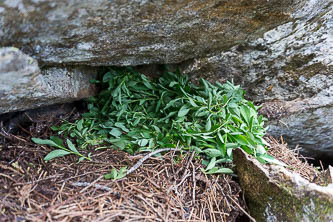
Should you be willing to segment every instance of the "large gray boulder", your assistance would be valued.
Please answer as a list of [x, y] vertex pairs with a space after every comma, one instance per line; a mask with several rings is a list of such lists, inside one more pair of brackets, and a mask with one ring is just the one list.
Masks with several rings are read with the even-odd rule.
[[246, 0], [225, 1], [207, 0], [156, 1], [138, 0], [131, 1], [111, 0], [34, 0], [7, 0], [0, 2], [0, 28], [0, 46], [16, 46], [44, 63], [51, 64], [69, 63], [93, 65], [134, 65], [158, 63], [164, 64], [182, 62], [186, 60], [225, 50], [236, 44], [256, 39], [276, 26], [294, 20], [289, 14], [304, 5], [307, 0]]
[[96, 69], [79, 67], [73, 68], [46, 68], [40, 71], [37, 61], [26, 55], [16, 48], [10, 47], [0, 49], [0, 114], [8, 112], [24, 110], [30, 109], [57, 103], [62, 103], [74, 101], [94, 95], [96, 89], [89, 82], [91, 79], [96, 77]]

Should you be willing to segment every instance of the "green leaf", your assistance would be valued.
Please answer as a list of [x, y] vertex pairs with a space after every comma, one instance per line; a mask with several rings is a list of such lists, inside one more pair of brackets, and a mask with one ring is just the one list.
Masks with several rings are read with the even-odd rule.
[[112, 168], [111, 172], [109, 174], [105, 174], [104, 177], [106, 179], [115, 179], [118, 175], [118, 173], [116, 169], [114, 168]]
[[150, 83], [146, 76], [142, 75], [141, 74], [142, 81], [143, 79], [143, 84], [149, 89], [153, 89], [153, 87]]
[[182, 98], [177, 98], [172, 100], [165, 106], [164, 110], [168, 109], [168, 108], [173, 106], [177, 101], [181, 99]]
[[112, 128], [111, 132], [110, 133], [112, 136], [117, 137], [121, 136], [122, 134], [122, 132], [117, 128]]
[[141, 119], [142, 118], [138, 118], [134, 121], [133, 125], [135, 126], [138, 125]]
[[239, 144], [235, 143], [226, 143], [226, 148], [235, 148], [239, 147]]
[[227, 148], [227, 155], [228, 157], [232, 157], [232, 154], [233, 148]]
[[251, 116], [249, 108], [245, 105], [243, 105], [240, 107], [240, 111], [241, 115], [247, 124], [248, 123], [249, 123]]
[[78, 121], [77, 125], [77, 129], [80, 131], [82, 131], [83, 127], [83, 119], [79, 120], [81, 121]]
[[51, 128], [51, 130], [55, 131], [59, 131], [60, 129], [60, 127], [54, 126], [49, 127]]
[[211, 127], [211, 120], [209, 117], [208, 119], [205, 126], [206, 131], [210, 131]]
[[160, 128], [155, 125], [152, 125], [152, 126], [157, 133], [161, 133], [161, 132]]
[[127, 129], [125, 125], [124, 124], [124, 123], [117, 122], [116, 124], [115, 122], [115, 126], [119, 128], [125, 132], [129, 132], [128, 127]]
[[182, 117], [186, 116], [190, 109], [188, 109], [186, 105], [183, 105], [179, 111], [178, 113], [178, 117]]
[[255, 149], [253, 147], [245, 146], [241, 146], [241, 147], [244, 151], [250, 155], [256, 154], [255, 153]]
[[192, 98], [188, 98], [189, 100], [190, 105], [193, 107], [199, 107], [194, 101]]
[[144, 147], [148, 144], [149, 140], [147, 139], [142, 139], [138, 141], [138, 145], [142, 147]]
[[70, 154], [70, 152], [60, 149], [56, 149], [58, 150], [54, 150], [47, 154], [48, 155], [44, 157], [44, 160], [47, 161], [51, 160], [55, 158], [64, 156]]
[[222, 156], [222, 154], [220, 150], [216, 149], [205, 149], [203, 152], [209, 157], [217, 157]]
[[173, 81], [169, 83], [169, 87], [172, 87], [179, 84], [178, 82], [174, 81]]
[[242, 135], [234, 135], [233, 137], [236, 141], [237, 142], [241, 145], [248, 145], [248, 141], [246, 137]]
[[155, 112], [159, 113], [158, 112], [160, 111], [161, 101], [160, 99], [157, 103], [155, 110]]
[[254, 118], [254, 116], [251, 116], [248, 124], [249, 129], [252, 133], [254, 122], [253, 124]]
[[208, 83], [207, 81], [201, 78], [200, 80], [203, 85], [206, 92], [208, 92], [209, 88]]
[[281, 166], [285, 166], [283, 167], [287, 166], [286, 164], [276, 159], [272, 156], [266, 153], [267, 154], [260, 155], [256, 158], [259, 160], [262, 160], [272, 164], [280, 165]]
[[86, 157], [80, 157], [78, 161], [78, 163], [82, 162], [85, 158]]
[[114, 139], [108, 140], [106, 140], [119, 148], [119, 149], [123, 150], [127, 147], [125, 146], [130, 142], [124, 139], [118, 138], [119, 139]]
[[202, 149], [196, 146], [192, 146], [192, 149], [198, 154], [199, 154], [203, 152]]
[[211, 106], [213, 97], [211, 92], [210, 91], [208, 95], [209, 95], [208, 107], [210, 108]]
[[260, 154], [265, 154], [266, 153], [266, 149], [261, 145], [257, 145], [256, 152]]
[[208, 116], [210, 114], [209, 111], [205, 110], [206, 111], [198, 112], [197, 111], [196, 116], [199, 117]]
[[118, 171], [117, 169], [113, 168], [109, 174], [105, 174], [104, 177], [106, 179], [111, 179], [115, 180], [120, 179], [126, 176], [127, 171], [127, 167], [126, 166], [124, 167], [120, 167], [122, 168]]
[[201, 103], [206, 105], [207, 103], [205, 99], [199, 96], [197, 96], [193, 97]]
[[142, 106], [146, 101], [146, 99], [140, 99], [139, 105]]
[[221, 168], [215, 167], [213, 168], [207, 172], [204, 173], [208, 174], [232, 174], [233, 172], [231, 169], [227, 168]]
[[216, 157], [213, 157], [209, 163], [206, 169], [204, 170], [206, 171], [211, 170], [214, 166], [215, 168], [216, 161]]
[[220, 143], [225, 143], [225, 141], [222, 136], [220, 132], [217, 132], [218, 138], [220, 141]]
[[50, 136], [50, 139], [55, 142], [55, 143], [59, 145], [59, 147], [64, 147], [63, 140], [57, 136]]
[[67, 144], [70, 150], [71, 150], [75, 153], [80, 153], [78, 151], [72, 142], [68, 139], [66, 139]]
[[117, 179], [120, 179], [126, 176], [127, 172], [127, 166], [123, 166], [125, 167], [121, 167], [118, 173]]
[[232, 120], [233, 118], [234, 122], [241, 124], [244, 122], [239, 118], [237, 117], [239, 116], [233, 115], [232, 116]]
[[46, 140], [41, 139], [37, 138], [32, 138], [32, 141], [37, 144], [46, 145], [55, 146], [53, 147], [64, 148], [58, 145], [58, 144], [51, 140], [46, 139]]
[[108, 82], [108, 81], [112, 80], [113, 76], [113, 73], [112, 75], [113, 72], [106, 72], [108, 73], [104, 74], [102, 81], [104, 82]]

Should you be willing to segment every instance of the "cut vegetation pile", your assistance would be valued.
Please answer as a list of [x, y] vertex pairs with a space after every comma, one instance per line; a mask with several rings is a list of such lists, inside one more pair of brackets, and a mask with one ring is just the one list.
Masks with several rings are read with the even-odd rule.
[[[166, 71], [159, 79], [149, 79], [145, 76], [129, 68], [120, 69], [112, 69], [103, 76], [101, 81], [95, 81], [101, 85], [102, 89], [98, 96], [90, 99], [88, 106], [89, 111], [73, 123], [67, 121], [60, 126], [51, 127], [63, 138], [53, 136], [49, 139], [31, 138], [35, 143], [52, 146], [58, 148], [46, 155], [45, 160], [50, 160], [54, 158], [72, 154], [77, 155], [80, 161], [87, 159], [91, 161], [90, 154], [83, 156], [72, 142], [70, 136], [74, 139], [81, 150], [91, 146], [99, 146], [98, 149], [109, 148], [109, 145], [132, 154], [144, 151], [151, 152], [159, 148], [181, 148], [180, 152], [190, 152], [194, 151], [203, 159], [202, 163], [206, 166], [205, 172], [209, 174], [218, 173], [232, 173], [232, 170], [224, 165], [232, 162], [232, 150], [239, 147], [249, 154], [254, 156], [262, 163], [270, 162], [280, 163], [267, 153], [267, 143], [263, 137], [266, 132], [264, 125], [264, 118], [257, 113], [258, 107], [244, 98], [244, 92], [240, 87], [228, 82], [222, 85], [218, 82], [214, 85], [201, 78], [201, 86], [196, 86], [189, 81], [187, 76]], [[63, 144], [64, 139], [67, 145]]]

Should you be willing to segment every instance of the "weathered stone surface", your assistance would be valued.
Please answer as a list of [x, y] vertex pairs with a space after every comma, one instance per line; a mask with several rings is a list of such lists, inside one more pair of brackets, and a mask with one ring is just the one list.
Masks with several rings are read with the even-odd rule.
[[252, 41], [235, 45], [229, 50], [222, 51], [207, 57], [198, 58], [183, 64], [183, 71], [190, 74], [194, 77], [204, 77], [213, 81], [223, 81], [232, 79], [246, 89], [248, 96], [252, 99], [259, 102], [277, 99], [284, 100], [290, 100], [298, 98], [316, 96], [319, 92], [328, 96], [333, 96], [333, 51], [333, 0], [313, 0], [308, 2], [307, 5], [291, 14], [292, 21], [284, 23], [271, 30], [264, 33], [262, 38], [258, 38]]
[[333, 183], [326, 186], [319, 186], [306, 180], [299, 175], [288, 171], [284, 167], [272, 165], [268, 167], [261, 164], [252, 157], [248, 156], [242, 149], [234, 149], [233, 156], [242, 189], [244, 192], [251, 215], [258, 221], [282, 222], [301, 221], [308, 222], [317, 221], [326, 222], [333, 221]]
[[[9, 112], [7, 111], [23, 109], [23, 108], [31, 106], [35, 100], [34, 98], [38, 98], [46, 94], [46, 88], [41, 76], [37, 61], [19, 51], [18, 49], [14, 48], [2, 48], [0, 51], [0, 98], [1, 96], [0, 105], [0, 113]], [[22, 104], [17, 102], [21, 100], [25, 100]]]
[[246, 0], [222, 1], [209, 0], [153, 1], [91, 0], [6, 0], [0, 2], [0, 46], [15, 46], [42, 62], [50, 64], [69, 63], [95, 65], [131, 65], [161, 63], [177, 63], [214, 52], [227, 49], [236, 44], [260, 37], [265, 32], [280, 24], [293, 20], [289, 15], [295, 10], [303, 6], [307, 0]]
[[36, 60], [24, 54], [16, 48], [9, 47], [7, 48], [0, 48], [0, 114], [12, 111], [24, 110], [57, 103], [61, 103], [68, 102], [88, 97], [94, 94], [96, 90], [88, 81], [96, 76], [96, 69], [80, 67], [72, 68], [46, 68], [40, 71]]
[[264, 103], [261, 112], [270, 117], [270, 121], [266, 124], [269, 125], [268, 133], [273, 136], [278, 137], [283, 136], [290, 146], [293, 147], [300, 144], [300, 152], [304, 155], [313, 157], [328, 162], [333, 156], [333, 96], [318, 95], [320, 96], [303, 99], [298, 99], [290, 101], [277, 101]]

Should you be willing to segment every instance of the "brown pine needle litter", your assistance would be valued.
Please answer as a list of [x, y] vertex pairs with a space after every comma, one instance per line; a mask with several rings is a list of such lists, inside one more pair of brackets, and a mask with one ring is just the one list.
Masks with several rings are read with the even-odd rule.
[[[76, 156], [69, 156], [58, 158], [46, 163], [43, 159], [51, 148], [37, 145], [31, 142], [31, 137], [47, 137], [53, 133], [46, 127], [42, 133], [31, 127], [14, 135], [1, 130], [2, 143], [0, 147], [0, 221], [162, 221], [254, 221], [249, 214], [239, 185], [231, 175], [204, 175], [199, 168], [203, 167], [193, 153], [185, 153], [181, 156], [175, 151], [164, 153], [163, 158], [157, 157], [150, 157], [132, 173], [117, 181], [106, 180], [102, 177], [113, 168], [119, 169], [124, 166], [132, 167], [147, 154], [132, 156], [126, 153], [112, 149], [95, 151], [91, 149], [93, 161], [85, 161], [78, 164]], [[300, 160], [300, 156], [287, 148], [286, 144], [277, 141], [271, 137], [267, 138], [271, 146], [270, 154], [293, 167], [289, 168], [299, 173], [311, 182], [317, 172], [312, 166]]]
[[268, 152], [270, 154], [290, 167], [286, 168], [288, 170], [299, 174], [304, 178], [311, 182], [320, 174], [318, 169], [317, 169], [311, 165], [306, 161], [305, 162], [306, 158], [299, 154], [299, 150], [297, 146], [294, 150], [289, 149], [287, 144], [284, 141], [282, 137], [279, 142], [278, 141], [272, 137], [265, 137], [266, 141], [271, 145], [271, 147]]
[[[199, 160], [194, 158], [194, 153], [188, 153], [180, 156], [173, 151], [166, 153], [162, 158], [152, 157], [147, 160], [137, 169], [129, 175], [117, 181], [106, 180], [102, 177], [114, 167], [118, 169], [122, 166], [132, 166], [145, 155], [131, 156], [126, 153], [111, 149], [93, 152], [93, 162], [75, 163], [75, 157], [58, 158], [48, 163], [41, 160], [50, 148], [37, 146], [26, 139], [26, 143], [15, 139], [1, 146], [0, 181], [2, 185], [0, 192], [0, 221], [142, 221], [235, 221], [240, 216], [246, 214], [246, 206], [242, 196], [240, 186], [234, 181], [230, 175], [206, 175], [201, 172], [201, 165]], [[179, 161], [171, 161], [175, 158]]]

